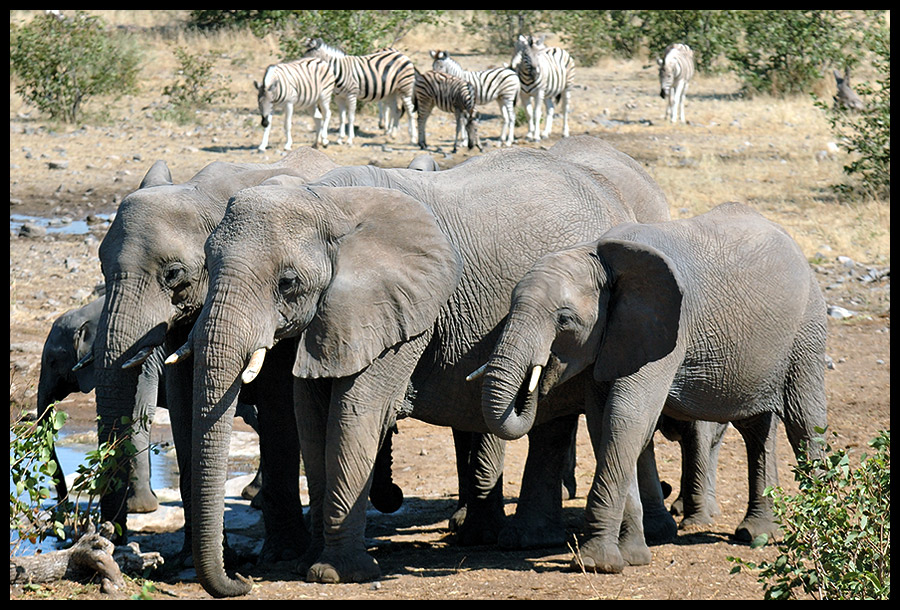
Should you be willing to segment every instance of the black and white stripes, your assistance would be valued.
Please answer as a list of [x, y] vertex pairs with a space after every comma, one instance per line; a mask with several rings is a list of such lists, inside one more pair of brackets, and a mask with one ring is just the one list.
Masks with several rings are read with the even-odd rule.
[[[551, 133], [556, 103], [560, 103], [563, 117], [563, 137], [568, 137], [569, 133], [568, 121], [570, 93], [574, 77], [574, 61], [566, 50], [556, 47], [545, 46], [543, 37], [537, 37], [520, 35], [515, 44], [515, 52], [509, 66], [518, 73], [522, 93], [526, 98], [526, 108], [529, 118], [528, 138], [537, 141]], [[542, 110], [546, 105], [546, 121], [544, 131], [540, 129]]]
[[315, 59], [302, 59], [296, 61], [271, 65], [267, 67], [261, 84], [254, 82], [258, 97], [258, 106], [264, 129], [263, 138], [258, 150], [263, 151], [267, 148], [272, 122], [273, 110], [278, 107], [285, 107], [285, 150], [290, 150], [292, 146], [291, 125], [294, 107], [302, 110], [313, 109], [316, 123], [316, 133], [315, 146], [328, 146], [327, 133], [331, 110], [330, 103], [335, 87], [335, 79], [326, 62]]
[[476, 106], [496, 101], [500, 109], [503, 124], [500, 137], [501, 142], [508, 147], [514, 143], [515, 106], [520, 90], [519, 78], [512, 69], [499, 67], [475, 71], [464, 70], [460, 64], [450, 57], [449, 52], [443, 50], [429, 51], [433, 61], [432, 66], [433, 71], [448, 73], [469, 83], [473, 88]]
[[685, 97], [689, 82], [695, 73], [694, 56], [692, 49], [686, 44], [677, 43], [668, 46], [665, 50], [662, 58], [658, 58], [660, 87], [660, 96], [667, 100], [666, 118], [674, 123], [679, 120], [683, 123], [685, 122], [684, 106]]
[[475, 112], [475, 99], [474, 88], [466, 81], [444, 72], [428, 71], [416, 75], [415, 92], [416, 107], [418, 114], [418, 143], [421, 149], [426, 149], [426, 122], [432, 111], [436, 107], [455, 116], [456, 124], [453, 152], [457, 152], [457, 143], [461, 141], [463, 146], [482, 148], [478, 139]]
[[397, 101], [401, 101], [409, 116], [409, 131], [411, 142], [416, 142], [416, 128], [413, 101], [413, 91], [415, 84], [415, 69], [411, 60], [401, 52], [391, 49], [385, 49], [366, 55], [348, 55], [342, 51], [324, 44], [320, 39], [314, 39], [309, 42], [305, 56], [318, 58], [328, 63], [335, 77], [336, 84], [335, 97], [341, 116], [339, 142], [343, 142], [345, 137], [348, 144], [352, 144], [355, 133], [355, 110], [357, 102], [373, 101], [386, 103], [391, 112], [391, 117], [384, 127], [390, 136], [396, 130], [400, 114]]

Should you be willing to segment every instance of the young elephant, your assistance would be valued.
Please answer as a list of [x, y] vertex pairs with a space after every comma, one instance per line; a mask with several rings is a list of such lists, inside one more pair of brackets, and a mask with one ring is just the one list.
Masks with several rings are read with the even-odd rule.
[[598, 240], [554, 253], [540, 260], [515, 288], [509, 316], [486, 370], [483, 385], [483, 411], [490, 430], [505, 439], [515, 438], [527, 432], [538, 408], [538, 396], [591, 366], [593, 379], [585, 409], [598, 464], [586, 507], [587, 539], [580, 547], [580, 560], [587, 569], [611, 573], [620, 572], [626, 564], [645, 564], [651, 557], [636, 523], [622, 523], [623, 509], [634, 501], [636, 463], [641, 449], [648, 443], [662, 413], [681, 419], [733, 423], [743, 434], [748, 449], [751, 507], [741, 527], [754, 534], [775, 531], [771, 510], [761, 493], [777, 476], [773, 457], [775, 415], [782, 419], [796, 455], [805, 445], [813, 456], [821, 455], [816, 443], [809, 443], [827, 423], [824, 386], [826, 319], [824, 299], [800, 248], [784, 230], [742, 204], [728, 203], [693, 219], [650, 224], [623, 224], [612, 228]]

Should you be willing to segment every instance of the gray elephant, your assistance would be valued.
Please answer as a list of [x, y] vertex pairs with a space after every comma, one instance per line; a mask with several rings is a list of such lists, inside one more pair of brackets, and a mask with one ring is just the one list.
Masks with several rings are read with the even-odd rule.
[[[466, 382], [466, 375], [488, 356], [507, 311], [513, 285], [541, 255], [634, 218], [614, 184], [600, 174], [547, 151], [504, 148], [438, 172], [360, 167], [335, 169], [314, 184], [301, 184], [284, 176], [237, 193], [206, 245], [210, 284], [206, 303], [186, 347], [194, 356], [195, 384], [196, 434], [193, 515], [195, 562], [202, 585], [214, 597], [245, 594], [247, 585], [223, 572], [221, 542], [222, 506], [220, 474], [204, 466], [224, 458], [231, 427], [230, 411], [245, 377], [252, 378], [262, 355], [294, 341], [295, 400], [303, 460], [310, 488], [310, 521], [314, 542], [304, 562], [311, 582], [361, 581], [377, 577], [381, 571], [364, 548], [365, 498], [377, 449], [386, 429], [403, 415], [464, 431], [485, 433], [478, 383]], [[556, 493], [555, 510], [544, 516], [548, 530], [557, 530], [560, 500], [559, 469], [565, 451], [528, 461], [519, 506], [548, 505], [536, 495]], [[545, 420], [548, 427], [582, 410], [583, 397], [560, 394], [558, 412]], [[536, 467], [542, 476], [528, 475]]]
[[[337, 166], [319, 151], [302, 148], [271, 164], [210, 163], [186, 183], [174, 184], [167, 166], [161, 161], [154, 164], [137, 190], [126, 197], [100, 247], [100, 259], [107, 289], [94, 346], [99, 439], [129, 436], [133, 432], [121, 423], [123, 416], [131, 416], [142, 368], [147, 358], [160, 349], [169, 354], [182, 345], [206, 297], [207, 279], [204, 243], [225, 212], [226, 203], [235, 192], [279, 174], [291, 174], [308, 181]], [[284, 553], [303, 552], [308, 544], [308, 533], [299, 515], [299, 456], [293, 416], [290, 382], [268, 377], [264, 371], [258, 384], [247, 386], [247, 403], [262, 406], [259, 422], [261, 460], [265, 479], [262, 502], [267, 540], [260, 559], [264, 561]], [[192, 366], [189, 361], [168, 366], [165, 377], [166, 393], [179, 468], [181, 492], [186, 515], [190, 514]], [[118, 523], [125, 532], [125, 489], [101, 497], [102, 518]], [[185, 545], [189, 550], [191, 537], [190, 520], [186, 518]]]
[[[824, 300], [802, 251], [784, 230], [742, 204], [730, 203], [692, 219], [652, 224], [622, 224], [611, 229], [599, 239], [544, 257], [516, 286], [509, 315], [485, 373], [483, 385], [484, 416], [494, 434], [510, 439], [526, 433], [545, 408], [537, 399], [568, 379], [588, 371], [586, 413], [598, 464], [586, 511], [586, 541], [580, 545], [578, 561], [587, 569], [615, 573], [628, 564], [645, 564], [651, 559], [637, 520], [629, 520], [629, 510], [636, 502], [636, 464], [642, 448], [648, 443], [662, 413], [681, 419], [733, 423], [745, 436], [751, 473], [750, 497], [763, 503], [762, 490], [776, 478], [773, 454], [775, 416], [782, 420], [795, 453], [805, 446], [814, 456], [822, 451], [813, 441], [827, 425], [824, 382], [826, 322]], [[742, 527], [752, 532], [770, 531], [775, 526], [765, 513], [748, 512]]]
[[[89, 393], [95, 389], [93, 354], [92, 348], [104, 302], [104, 298], [97, 298], [86, 305], [67, 311], [54, 321], [43, 346], [37, 398], [38, 418], [50, 417], [53, 404], [76, 392]], [[123, 479], [122, 484], [128, 483], [127, 513], [149, 513], [158, 509], [159, 503], [151, 483], [150, 428], [158, 405], [166, 409], [163, 375], [163, 353], [158, 350], [143, 363], [135, 395], [135, 407], [131, 416], [133, 424], [131, 441], [134, 447], [134, 456], [131, 465], [130, 482]], [[60, 501], [66, 498], [68, 492], [63, 470], [54, 446], [52, 453], [57, 466], [57, 496]], [[256, 430], [255, 406], [238, 403], [237, 414]], [[254, 499], [261, 484], [261, 476], [259, 472], [243, 492], [245, 499]]]

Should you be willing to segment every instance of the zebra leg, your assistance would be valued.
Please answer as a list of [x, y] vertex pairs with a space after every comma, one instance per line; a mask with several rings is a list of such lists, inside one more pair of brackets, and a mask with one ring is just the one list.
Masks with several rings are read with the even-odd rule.
[[324, 148], [328, 146], [328, 127], [331, 115], [330, 104], [330, 100], [320, 100], [317, 106], [318, 113], [321, 117], [316, 118], [316, 135], [315, 148], [320, 145]]
[[357, 99], [355, 95], [351, 95], [346, 98], [348, 122], [347, 145], [352, 146], [355, 135], [355, 112], [357, 103]]
[[533, 141], [540, 141], [541, 137], [541, 133], [540, 129], [541, 125], [544, 100], [543, 92], [539, 92], [533, 100], [533, 113], [534, 120], [532, 138]]
[[285, 140], [284, 150], [290, 151], [292, 147], [292, 142], [291, 127], [293, 111], [293, 104], [289, 102], [285, 104], [285, 128], [284, 126], [286, 142]]
[[686, 93], [688, 86], [687, 82], [684, 82], [678, 86], [678, 105], [680, 113], [680, 119], [682, 123], [686, 123], [685, 116], [684, 107], [685, 103]]
[[514, 104], [507, 100], [498, 100], [498, 105], [500, 110], [503, 123], [502, 124], [500, 139], [502, 145], [511, 146], [514, 141], [514, 123], [515, 119]]
[[542, 137], [545, 138], [549, 137], [552, 131], [555, 109], [555, 104], [554, 99], [552, 97], [545, 98], [545, 103], [544, 105], [546, 109], [545, 125], [542, 133]]
[[271, 128], [272, 122], [272, 115], [266, 115], [264, 122], [264, 132], [262, 141], [258, 149], [260, 151], [265, 151], [268, 145], [269, 136]]
[[[416, 113], [414, 103], [412, 96], [404, 96], [402, 100], [409, 117], [409, 134], [411, 143], [416, 143], [417, 139], [417, 124]], [[399, 115], [396, 121], [399, 122]]]
[[423, 150], [427, 149], [426, 138], [426, 123], [432, 109], [432, 107], [426, 103], [422, 103], [420, 106], [417, 118], [418, 127], [417, 136], [418, 146]]
[[562, 95], [562, 103], [563, 137], [569, 137], [569, 114], [570, 98], [570, 94], [567, 88]]
[[348, 114], [347, 101], [343, 98], [339, 98], [337, 102], [340, 123], [339, 126], [339, 131], [338, 144], [344, 144], [347, 133], [346, 127], [347, 127]]

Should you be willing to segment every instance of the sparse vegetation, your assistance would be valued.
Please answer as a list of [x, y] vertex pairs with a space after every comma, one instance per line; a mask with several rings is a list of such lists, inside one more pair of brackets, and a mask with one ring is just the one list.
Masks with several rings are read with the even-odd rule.
[[[776, 515], [785, 537], [777, 545], [779, 553], [775, 560], [758, 563], [731, 558], [736, 563], [735, 572], [745, 567], [758, 571], [759, 581], [765, 584], [765, 599], [793, 599], [801, 592], [821, 600], [890, 600], [890, 430], [885, 430], [869, 443], [875, 453], [861, 456], [859, 467], [852, 467], [849, 452], [826, 445], [826, 457], [821, 460], [801, 459], [794, 471], [800, 491], [793, 496], [780, 489], [767, 489], [766, 494], [773, 498]], [[763, 546], [768, 541], [764, 536], [752, 546]]]

